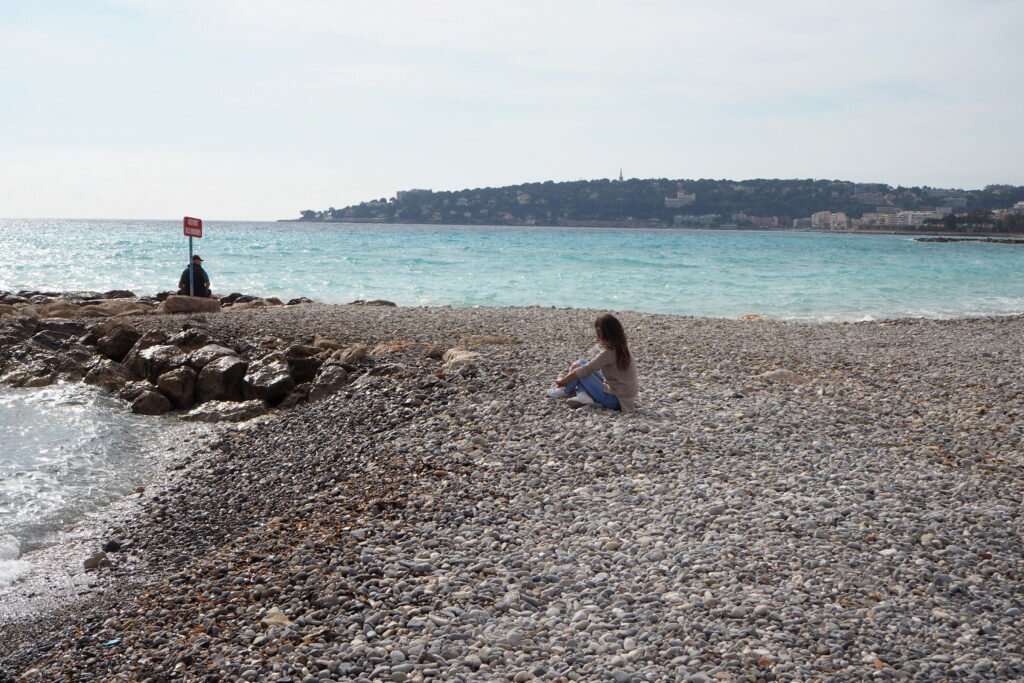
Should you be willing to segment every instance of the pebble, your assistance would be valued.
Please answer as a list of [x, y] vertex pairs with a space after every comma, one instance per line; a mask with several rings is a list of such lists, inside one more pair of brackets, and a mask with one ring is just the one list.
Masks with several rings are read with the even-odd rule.
[[[369, 348], [401, 340], [451, 349], [463, 335], [494, 335], [526, 342], [479, 347], [489, 362], [447, 374], [415, 344], [360, 361], [355, 377], [375, 363], [401, 368], [243, 430], [218, 426], [196, 450], [187, 470], [148, 500], [115, 567], [103, 569], [122, 587], [43, 625], [2, 627], [0, 658], [24, 679], [143, 680], [155, 662], [174, 662], [175, 676], [232, 680], [616, 680], [1012, 680], [1024, 677], [1023, 585], [1020, 420], [1024, 412], [1024, 376], [1013, 360], [1024, 318], [843, 324], [758, 323], [622, 313], [644, 384], [637, 414], [573, 409], [542, 396], [552, 377], [592, 345], [592, 312], [557, 309], [417, 309], [309, 306], [208, 316], [206, 323], [217, 338], [261, 344], [282, 335], [306, 344], [316, 334]], [[806, 383], [771, 381], [780, 368], [799, 375]], [[181, 325], [154, 315], [145, 325]], [[122, 558], [137, 569], [119, 575]]]

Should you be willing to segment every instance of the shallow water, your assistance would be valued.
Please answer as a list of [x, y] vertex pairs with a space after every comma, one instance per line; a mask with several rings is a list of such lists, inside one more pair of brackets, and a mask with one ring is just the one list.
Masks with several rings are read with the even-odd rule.
[[[955, 317], [1024, 312], [1024, 247], [979, 243], [920, 243], [907, 236], [808, 233], [618, 229], [347, 225], [339, 224], [207, 222], [203, 239], [194, 240], [217, 293], [239, 292], [284, 298], [304, 296], [331, 303], [384, 297], [403, 305], [501, 306], [506, 305], [566, 306], [724, 317], [753, 313], [799, 320], [857, 320], [902, 317]], [[0, 236], [8, 256], [0, 265], [0, 289], [103, 290], [128, 288], [141, 295], [174, 288], [189, 250], [180, 221], [0, 220]]]
[[56, 531], [71, 526], [86, 515], [105, 506], [149, 480], [158, 469], [168, 443], [182, 428], [172, 421], [132, 415], [124, 403], [82, 385], [57, 385], [43, 389], [0, 389], [0, 590], [27, 571], [28, 563], [18, 559], [22, 553], [47, 544]]

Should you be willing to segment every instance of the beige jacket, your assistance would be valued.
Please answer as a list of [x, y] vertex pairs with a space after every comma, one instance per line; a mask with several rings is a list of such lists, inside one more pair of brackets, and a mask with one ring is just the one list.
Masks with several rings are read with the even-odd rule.
[[622, 413], [635, 412], [635, 402], [638, 392], [639, 384], [635, 358], [631, 358], [630, 363], [626, 370], [620, 370], [616, 363], [616, 355], [614, 349], [604, 349], [596, 356], [585, 364], [578, 367], [575, 372], [577, 378], [581, 378], [600, 371], [604, 378], [604, 390], [618, 398]]

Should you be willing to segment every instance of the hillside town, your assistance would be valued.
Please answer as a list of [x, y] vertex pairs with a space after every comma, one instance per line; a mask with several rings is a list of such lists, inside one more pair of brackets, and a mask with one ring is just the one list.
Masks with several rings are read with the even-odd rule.
[[421, 188], [398, 191], [394, 197], [377, 199], [341, 208], [302, 211], [300, 220], [379, 223], [405, 223], [467, 225], [666, 227], [715, 229], [812, 230], [1023, 232], [1024, 228], [1024, 186], [990, 185], [981, 190], [893, 187], [885, 184], [822, 180], [711, 180], [621, 179], [533, 183], [505, 187], [442, 191]]

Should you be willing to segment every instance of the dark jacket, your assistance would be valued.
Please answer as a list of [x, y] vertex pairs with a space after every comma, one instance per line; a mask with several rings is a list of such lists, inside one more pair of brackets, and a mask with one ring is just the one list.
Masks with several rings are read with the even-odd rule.
[[[209, 291], [210, 281], [208, 276], [204, 269], [198, 265], [194, 265], [194, 283], [193, 285], [195, 293], [198, 294]], [[189, 268], [186, 266], [179, 280], [179, 289], [188, 294], [189, 286]]]

